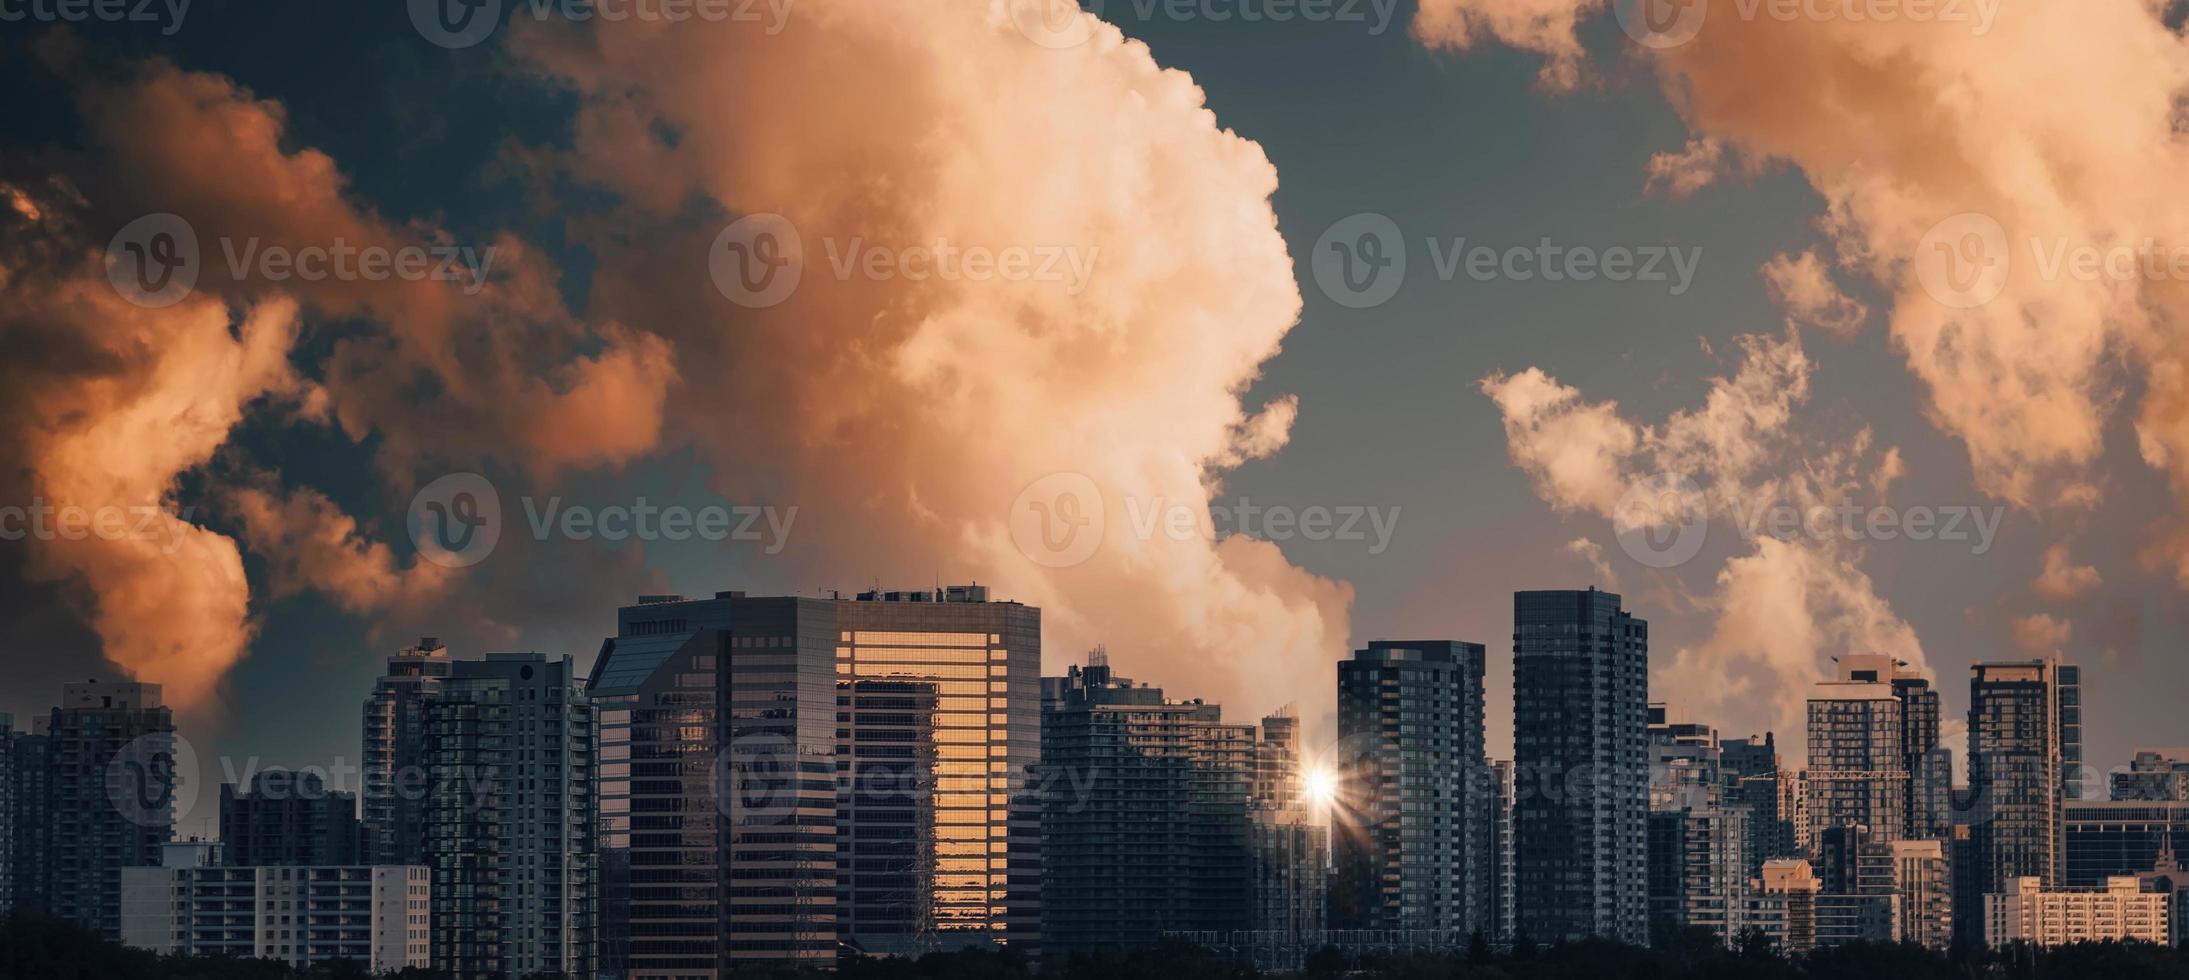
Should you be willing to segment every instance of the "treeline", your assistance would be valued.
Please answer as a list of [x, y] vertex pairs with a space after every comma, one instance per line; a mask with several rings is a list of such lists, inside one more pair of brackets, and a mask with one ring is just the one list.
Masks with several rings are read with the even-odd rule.
[[[1706, 935], [1689, 933], [1650, 950], [1602, 941], [1496, 951], [1479, 942], [1467, 951], [1444, 954], [1351, 957], [1335, 949], [1310, 955], [1299, 975], [1317, 980], [1848, 980], [2189, 980], [2189, 950], [2130, 943], [2085, 944], [2049, 949], [2027, 947], [1949, 955], [1907, 945], [1851, 946], [1786, 958], [1755, 942], [1728, 951]], [[0, 980], [364, 980], [372, 975], [361, 964], [345, 962], [300, 970], [269, 961], [158, 955], [111, 944], [74, 925], [19, 916], [0, 922]], [[917, 960], [846, 958], [834, 972], [758, 967], [736, 971], [737, 980], [1072, 980], [1254, 980], [1267, 974], [1190, 945], [1174, 944], [1129, 954], [1053, 959], [1038, 971], [1014, 954], [970, 951], [930, 955]], [[436, 971], [408, 970], [392, 975], [399, 980], [448, 980]]]

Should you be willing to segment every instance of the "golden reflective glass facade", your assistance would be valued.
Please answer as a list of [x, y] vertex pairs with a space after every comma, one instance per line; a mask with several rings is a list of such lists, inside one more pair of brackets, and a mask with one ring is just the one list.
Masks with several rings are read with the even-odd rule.
[[[990, 677], [1008, 677], [1009, 650], [999, 633], [844, 630], [836, 654], [837, 675], [843, 681], [878, 680], [917, 681], [931, 684], [938, 695], [932, 732], [935, 749], [933, 805], [935, 873], [932, 906], [933, 928], [939, 932], [978, 930], [1002, 933], [1006, 928], [1004, 905], [1010, 883], [1006, 855], [1011, 819], [1008, 712], [991, 715]], [[994, 700], [1007, 703], [1008, 692]]]

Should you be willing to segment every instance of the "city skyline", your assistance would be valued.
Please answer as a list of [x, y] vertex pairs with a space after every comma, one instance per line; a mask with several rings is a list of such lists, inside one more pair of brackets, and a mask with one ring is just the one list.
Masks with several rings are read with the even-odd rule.
[[2088, 940], [2189, 941], [2187, 749], [2150, 749], [2104, 780], [2107, 802], [2073, 799], [2085, 679], [2077, 666], [2047, 661], [1981, 663], [1971, 670], [1971, 783], [1951, 788], [1942, 826], [1918, 799], [1927, 779], [1935, 688], [1892, 657], [1849, 657], [1811, 691], [1805, 735], [1819, 768], [1789, 768], [1766, 737], [1728, 740], [1647, 689], [1649, 623], [1619, 595], [1594, 589], [1513, 592], [1514, 712], [1524, 722], [1509, 759], [1489, 754], [1481, 732], [1487, 647], [1457, 640], [1374, 640], [1328, 678], [1342, 706], [1337, 743], [1306, 745], [1288, 706], [1245, 723], [1211, 701], [1115, 674], [1102, 647], [1060, 676], [1034, 674], [1043, 610], [967, 585], [828, 597], [647, 595], [621, 608], [594, 672], [534, 652], [454, 656], [432, 636], [400, 648], [359, 706], [360, 746], [380, 746], [372, 776], [254, 769], [246, 784], [220, 784], [218, 837], [189, 833], [196, 754], [154, 685], [79, 683], [25, 730], [0, 717], [0, 905], [81, 925], [108, 940], [168, 953], [254, 956], [303, 966], [354, 958], [381, 973], [414, 966], [466, 980], [512, 976], [723, 977], [770, 964], [826, 969], [840, 957], [999, 950], [1032, 962], [1196, 942], [1275, 970], [1299, 970], [1317, 950], [1443, 952], [1602, 940], [1661, 949], [1697, 941], [1797, 955], [1865, 943], [1911, 943], [1935, 953]]
[[433, 0], [311, 6], [227, 0], [0, 0], [0, 250], [0, 901], [140, 946], [433, 968], [457, 979], [730, 980], [743, 969], [965, 950], [1037, 967], [1179, 940], [1280, 971], [1391, 949], [1513, 956], [1535, 943], [1812, 951], [1897, 942], [1956, 959], [2011, 941], [2189, 935], [2189, 212], [2167, 178], [2189, 168], [2189, 0]]
[[[126, 24], [70, 24], [74, 55], [32, 54], [50, 30], [11, 32], [10, 82], [51, 96], [10, 116], [8, 254], [89, 256], [10, 280], [105, 287], [93, 319], [161, 327], [183, 311], [295, 299], [208, 415], [117, 486], [57, 464], [117, 433], [13, 412], [0, 621], [29, 648], [0, 711], [37, 711], [18, 691], [93, 676], [161, 681], [199, 732], [326, 759], [348, 739], [320, 677], [371, 678], [393, 637], [438, 635], [460, 648], [594, 654], [589, 595], [985, 582], [1052, 610], [1047, 668], [1106, 642], [1129, 673], [1159, 660], [1229, 704], [1297, 704], [1310, 731], [1335, 724], [1322, 669], [1379, 636], [1497, 636], [1505, 590], [1592, 583], [1656, 609], [1655, 687], [1712, 710], [1726, 732], [1790, 731], [1829, 656], [1883, 652], [1947, 678], [1974, 662], [2049, 653], [2144, 681], [2094, 687], [2095, 709], [2125, 721], [2088, 746], [2102, 770], [2167, 737], [2161, 712], [2189, 697], [2166, 461], [2164, 407], [2083, 368], [2108, 326], [2078, 316], [2068, 356], [2030, 360], [1996, 318], [2003, 305], [2083, 297], [2041, 260], [2115, 225], [2044, 222], [1994, 160], [1902, 211], [1853, 196], [1838, 166], [1666, 97], [1634, 60], [1702, 78], [1711, 35], [1658, 52], [1590, 5], [1571, 40], [1466, 29], [1462, 0], [1400, 4], [1386, 21], [1221, 22], [1114, 4], [1084, 43], [1050, 46], [987, 9], [923, 23], [926, 56], [886, 67], [947, 86], [868, 85], [905, 101], [857, 127], [867, 159], [891, 159], [908, 121], [1045, 134], [1023, 149], [968, 141], [956, 167], [906, 164], [905, 199], [813, 218], [858, 193], [831, 180], [750, 185], [704, 175], [787, 172], [720, 146], [771, 146], [810, 175], [807, 114], [731, 102], [722, 120], [675, 84], [645, 100], [661, 130], [778, 134], [653, 148], [667, 186], [617, 170], [616, 107], [580, 79], [702, 78], [723, 62], [805, 72], [831, 40], [868, 44], [870, 23], [816, 0], [778, 24], [673, 32], [656, 59], [589, 61], [565, 40], [645, 28], [525, 17], [455, 48], [393, 9], [315, 18], [208, 2], [167, 35]], [[1991, 305], [1948, 306], [1905, 263], [1934, 225], [1973, 209], [2013, 227], [2018, 271]], [[94, 363], [146, 379], [156, 362], [86, 356], [120, 340], [25, 292], [18, 362], [49, 370], [32, 390], [57, 409], [96, 387]], [[206, 267], [175, 305], [145, 308], [118, 294], [100, 258], [139, 217], [184, 219]], [[500, 499], [501, 541], [478, 563], [448, 569], [421, 553], [410, 510], [420, 490], [476, 472]], [[784, 214], [811, 252], [796, 291], [775, 306], [717, 282], [706, 257], [754, 214]], [[2009, 10], [1978, 40], [2013, 64], [2090, 30], [2144, 53], [2170, 44], [2131, 10], [2094, 22]], [[1686, 559], [1620, 533], [1629, 491], [1681, 490], [1682, 478], [1706, 499], [1709, 531]], [[1108, 539], [1079, 565], [1012, 527], [1080, 479], [1101, 495]], [[1123, 74], [1058, 111], [1003, 102], [941, 69], [961, 52], [1036, 89], [1092, 65]], [[1328, 265], [1382, 215], [1402, 236], [1410, 274], [1376, 305]], [[1931, 356], [1938, 317], [1962, 317], [2042, 389], [1976, 385]], [[142, 508], [156, 539], [140, 544], [30, 537], [34, 510], [73, 506]], [[1005, 185], [961, 179], [1064, 153], [1178, 163], [1095, 168], [1115, 194], [1069, 194], [1040, 176]], [[723, 511], [716, 536], [611, 540], [642, 504]], [[906, 277], [975, 246], [1055, 283]], [[1730, 32], [1844, 55], [1853, 25], [1725, 21]], [[1136, 85], [1192, 105], [1089, 139], [1084, 126]], [[1024, 291], [1070, 326], [1021, 350], [979, 331], [1011, 319]], [[1956, 66], [1950, 30], [1879, 28], [1918, 63]], [[1543, 265], [1622, 249], [1637, 276], [1549, 279]], [[413, 249], [427, 279], [365, 278], [360, 248]], [[1891, 163], [1943, 154], [1871, 105], [1868, 118], [1910, 142]], [[1143, 264], [1151, 244], [1203, 227], [1206, 248]], [[327, 278], [268, 277], [314, 246], [326, 252]], [[1963, 692], [1947, 687], [1944, 742], [1962, 746]], [[1074, 202], [1056, 213], [981, 205], [988, 196]], [[267, 208], [256, 190], [295, 186], [311, 207]], [[1130, 325], [1108, 348], [1072, 347], [1104, 322]], [[379, 77], [399, 64], [400, 95], [333, 80]], [[138, 615], [101, 614], [100, 594], [150, 602]], [[2063, 130], [2057, 159], [2092, 157], [2089, 141]], [[243, 160], [232, 168], [154, 167], [145, 160]], [[1484, 724], [1502, 741], [1511, 712], [1492, 697]], [[557, 199], [558, 180], [598, 190], [604, 201]], [[1181, 323], [1235, 325], [1180, 346]], [[1342, 141], [1312, 121], [1335, 112], [1354, 121]], [[1836, 202], [1862, 222], [1819, 226]], [[64, 171], [82, 203], [44, 183]]]

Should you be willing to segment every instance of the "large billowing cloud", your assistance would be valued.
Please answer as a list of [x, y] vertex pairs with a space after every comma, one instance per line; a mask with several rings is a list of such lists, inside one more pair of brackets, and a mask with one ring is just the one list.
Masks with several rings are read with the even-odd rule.
[[[536, 70], [582, 96], [574, 146], [557, 163], [572, 178], [610, 190], [618, 206], [572, 220], [602, 261], [594, 282], [596, 315], [673, 332], [686, 382], [672, 413], [674, 437], [700, 446], [724, 495], [802, 507], [788, 563], [822, 581], [981, 579], [1003, 595], [1041, 605], [1051, 655], [1069, 658], [1102, 641], [1120, 668], [1184, 694], [1229, 699], [1235, 711], [1263, 710], [1328, 685], [1328, 663], [1343, 651], [1350, 588], [1299, 571], [1267, 541], [1148, 532], [1135, 518], [1179, 508], [1203, 524], [1224, 469], [1281, 447], [1298, 404], [1286, 397], [1252, 408], [1241, 399], [1298, 315], [1301, 301], [1269, 201], [1277, 173], [1256, 145], [1221, 129], [1189, 76], [1159, 67], [1144, 46], [1095, 21], [1084, 44], [1046, 46], [1015, 28], [1010, 4], [846, 2], [801, 3], [796, 24], [780, 34], [645, 24], [549, 25], [519, 33], [512, 46]], [[780, 215], [796, 229], [803, 253], [800, 285], [779, 305], [746, 310], [710, 282], [709, 255], [725, 222], [756, 213]], [[1056, 473], [1102, 494], [1107, 530], [1100, 547], [1075, 565], [1012, 532], [1014, 510], [1044, 504]], [[944, 246], [1061, 257], [1052, 273], [976, 278], [867, 272], [868, 255]]]
[[[214, 254], [189, 302], [153, 318], [105, 293], [71, 307], [72, 323], [93, 328], [111, 318], [203, 333], [234, 379], [202, 393], [203, 366], [132, 349], [169, 372], [197, 427], [122, 492], [159, 494], [201, 477], [237, 539], [191, 527], [209, 554], [157, 566], [142, 554], [63, 567], [101, 624], [153, 584], [217, 580], [223, 644], [176, 643], [190, 666], [179, 700], [203, 697], [248, 645], [251, 615], [237, 545], [264, 556], [275, 596], [312, 588], [364, 617], [406, 614], [458, 594], [485, 617], [524, 588], [590, 601], [602, 630], [643, 548], [621, 549], [615, 570], [566, 542], [558, 561], [504, 560], [451, 571], [404, 558], [396, 514], [412, 489], [446, 469], [520, 473], [541, 491], [617, 479], [627, 466], [694, 465], [727, 500], [800, 508], [786, 548], [747, 579], [677, 582], [688, 588], [912, 585], [973, 579], [1042, 608], [1050, 652], [1063, 659], [1101, 641], [1135, 675], [1251, 713], [1323, 688], [1346, 640], [1351, 588], [1298, 570], [1268, 541], [1169, 531], [1172, 508], [1202, 528], [1226, 470], [1281, 449], [1299, 404], [1282, 394], [1248, 405], [1247, 393], [1301, 310], [1290, 259], [1269, 202], [1277, 174], [1257, 146], [1220, 128], [1193, 81], [1099, 23], [1083, 45], [1047, 46], [1015, 29], [1009, 3], [806, 2], [782, 34], [729, 25], [517, 22], [508, 40], [511, 63], [538, 82], [575, 90], [580, 107], [568, 146], [514, 150], [511, 165], [533, 169], [545, 212], [568, 215], [568, 240], [590, 253], [583, 311], [566, 308], [562, 267], [515, 235], [495, 237], [492, 273], [473, 291], [448, 282], [274, 282], [230, 275]], [[80, 169], [104, 176], [84, 191], [99, 222], [156, 210], [186, 215], [203, 243], [432, 245], [451, 241], [443, 228], [388, 220], [350, 189], [336, 160], [292, 141], [279, 108], [222, 79], [152, 62], [117, 77], [73, 78], [93, 147]], [[354, 516], [268, 459], [224, 460], [221, 445], [248, 424], [321, 425], [374, 447], [387, 509]], [[717, 236], [735, 217], [782, 214], [803, 241], [802, 284], [779, 305], [748, 309], [715, 281]], [[1100, 494], [1101, 546], [1064, 563], [1012, 527], [1056, 475]], [[71, 254], [80, 293], [107, 289], [88, 264], [105, 233], [12, 233], [12, 245]], [[98, 357], [51, 376], [63, 406], [121, 391], [119, 365]], [[101, 630], [109, 658], [146, 677], [180, 679], [125, 649], [121, 625]], [[49, 480], [81, 476], [43, 442], [30, 445], [21, 465]], [[933, 263], [979, 249], [1000, 257], [987, 274]], [[924, 264], [878, 274], [863, 263], [874, 250]], [[324, 324], [339, 325], [328, 344], [297, 343]], [[10, 407], [6, 425], [24, 432], [26, 412]]]
[[[1792, 331], [1783, 337], [1743, 336], [1739, 368], [1711, 382], [1704, 403], [1652, 426], [1628, 420], [1613, 402], [1594, 402], [1538, 369], [1486, 378], [1481, 386], [1501, 412], [1512, 459], [1532, 479], [1539, 495], [1558, 509], [1605, 517], [1619, 533], [1631, 556], [1646, 565], [1671, 567], [1718, 552], [1701, 550], [1713, 536], [1738, 541], [1715, 577], [1715, 592], [1688, 600], [1716, 618], [1712, 634], [1700, 644], [1675, 650], [1657, 677], [1682, 694], [1682, 706], [1708, 716], [1729, 732], [1802, 729], [1809, 683], [1830, 673], [1829, 657], [1850, 652], [1889, 654], [1921, 671], [1926, 661], [1920, 642], [1860, 569], [1861, 542], [1840, 532], [1842, 506], [1882, 504], [1885, 485], [1899, 466], [1897, 452], [1875, 448], [1866, 429], [1834, 439], [1806, 437], [1795, 424], [1798, 410], [1808, 402], [1812, 364]], [[1808, 523], [1798, 526], [1777, 520], [1781, 512]]]
[[[286, 149], [282, 111], [223, 80], [153, 60], [106, 74], [81, 69], [64, 37], [39, 49], [75, 88], [88, 145], [80, 156], [10, 159], [0, 229], [0, 292], [10, 358], [0, 369], [0, 440], [7, 504], [52, 511], [52, 534], [28, 528], [28, 574], [59, 586], [97, 633], [105, 658], [135, 677], [163, 684], [170, 704], [198, 713], [214, 702], [223, 676], [249, 651], [256, 625], [239, 542], [210, 527], [240, 524], [245, 544], [268, 559], [277, 596], [318, 587], [355, 612], [377, 612], [427, 596], [444, 569], [404, 564], [320, 493], [263, 472], [236, 479], [217, 459], [247, 423], [315, 425], [332, 418], [355, 438], [376, 435], [389, 480], [402, 490], [431, 459], [473, 459], [489, 448], [534, 471], [625, 460], [652, 449], [672, 371], [665, 341], [611, 324], [593, 328], [563, 313], [546, 266], [512, 238], [495, 242], [501, 268], [473, 289], [442, 279], [270, 278], [258, 266], [237, 276], [230, 258], [247, 250], [432, 246], [446, 239], [436, 228], [395, 226], [351, 200], [335, 163], [313, 149]], [[169, 305], [139, 302], [111, 282], [108, 237], [143, 214], [177, 214], [194, 244], [195, 287]], [[327, 360], [302, 373], [293, 362], [311, 325], [353, 320]], [[59, 521], [71, 509], [112, 523], [72, 535]]]

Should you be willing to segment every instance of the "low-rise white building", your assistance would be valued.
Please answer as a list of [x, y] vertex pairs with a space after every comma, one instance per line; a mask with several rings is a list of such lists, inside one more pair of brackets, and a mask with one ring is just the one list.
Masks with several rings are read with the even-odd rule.
[[165, 845], [162, 867], [123, 868], [121, 886], [121, 939], [125, 944], [158, 952], [262, 958], [302, 966], [338, 960], [356, 960], [377, 974], [430, 965], [429, 925], [430, 872], [416, 866], [282, 867], [229, 867], [220, 865], [217, 843], [188, 842]]
[[2139, 879], [2132, 876], [2114, 876], [2101, 888], [2045, 889], [2039, 877], [2014, 878], [2011, 891], [1985, 895], [1985, 933], [1988, 945], [1995, 948], [2019, 942], [2053, 946], [2085, 941], [2134, 940], [2163, 944], [2168, 940], [2168, 896], [2143, 891]]

